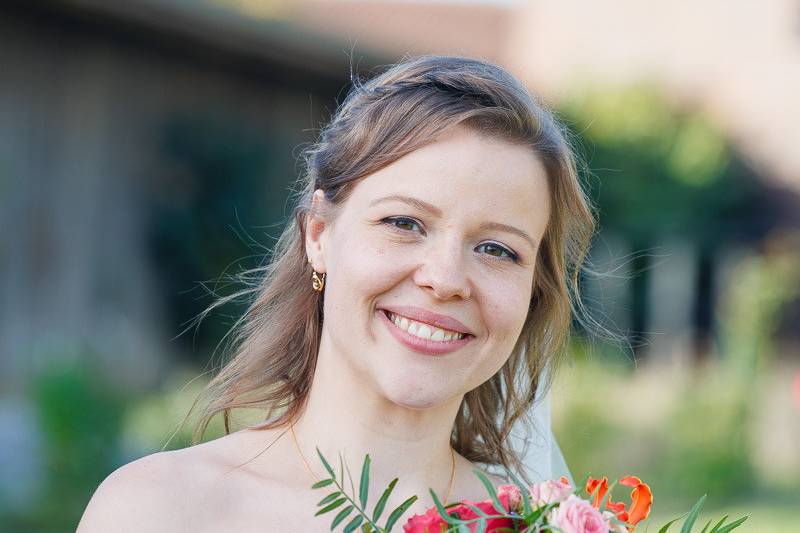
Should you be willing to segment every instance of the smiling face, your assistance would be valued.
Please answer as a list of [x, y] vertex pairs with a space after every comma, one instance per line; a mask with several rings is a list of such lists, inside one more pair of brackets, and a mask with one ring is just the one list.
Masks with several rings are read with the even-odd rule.
[[[322, 344], [336, 359], [338, 371], [351, 373], [360, 387], [370, 387], [393, 403], [412, 408], [428, 408], [460, 396], [489, 379], [509, 358], [528, 314], [538, 249], [549, 219], [550, 203], [545, 170], [530, 148], [483, 136], [463, 126], [456, 126], [432, 142], [359, 181], [329, 224], [311, 217], [306, 228], [306, 248], [317, 272], [326, 272]], [[410, 321], [403, 322], [402, 316], [443, 328], [415, 326], [409, 333]], [[316, 208], [325, 199], [319, 190], [314, 199]], [[434, 339], [420, 340], [428, 329]], [[451, 333], [467, 334], [461, 341]]]

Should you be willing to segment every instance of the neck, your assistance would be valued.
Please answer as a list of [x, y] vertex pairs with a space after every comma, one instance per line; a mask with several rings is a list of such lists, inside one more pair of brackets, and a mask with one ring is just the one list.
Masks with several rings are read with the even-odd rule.
[[[399, 477], [390, 505], [397, 496], [397, 504], [414, 493], [419, 497], [417, 508], [426, 508], [434, 505], [428, 489], [433, 489], [442, 501], [447, 496], [452, 470], [451, 431], [462, 397], [428, 409], [412, 409], [398, 405], [367, 385], [371, 381], [359, 379], [358, 373], [349, 368], [343, 368], [344, 362], [324, 346], [320, 350], [313, 383], [304, 410], [294, 424], [294, 431], [300, 451], [317, 479], [329, 478], [317, 454], [317, 447], [339, 476], [339, 453], [348, 466], [357, 491], [364, 455], [370, 454], [370, 493], [368, 509], [372, 507], [392, 479]], [[306, 477], [309, 485], [314, 481], [298, 456], [298, 475]], [[350, 480], [345, 473], [348, 489]]]

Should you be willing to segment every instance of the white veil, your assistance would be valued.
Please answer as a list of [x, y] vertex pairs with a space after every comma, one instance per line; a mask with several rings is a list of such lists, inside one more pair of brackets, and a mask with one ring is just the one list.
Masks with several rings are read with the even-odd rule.
[[[551, 422], [551, 387], [540, 387], [536, 395], [536, 400], [528, 413], [517, 421], [510, 435], [512, 447], [522, 460], [526, 474], [532, 483], [552, 479], [556, 480], [563, 476], [567, 477], [574, 488], [575, 483], [552, 431]], [[505, 474], [500, 467], [486, 468], [504, 478]], [[548, 366], [541, 382], [546, 384], [548, 375], [550, 370]]]

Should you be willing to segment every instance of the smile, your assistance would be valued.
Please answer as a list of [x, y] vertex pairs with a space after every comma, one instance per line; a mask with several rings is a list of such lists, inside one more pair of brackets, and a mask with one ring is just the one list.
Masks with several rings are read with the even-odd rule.
[[435, 327], [435, 326], [421, 322], [387, 311], [385, 311], [389, 319], [402, 330], [410, 334], [420, 338], [437, 342], [444, 342], [452, 340], [458, 340], [464, 338], [465, 334]]
[[457, 350], [470, 342], [475, 336], [440, 328], [383, 310], [378, 310], [377, 313], [395, 339], [406, 347], [416, 352], [428, 355], [443, 355]]

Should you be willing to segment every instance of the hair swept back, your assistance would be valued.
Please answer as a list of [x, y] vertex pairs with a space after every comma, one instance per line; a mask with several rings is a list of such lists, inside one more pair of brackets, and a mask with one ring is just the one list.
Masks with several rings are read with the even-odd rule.
[[259, 428], [284, 428], [301, 413], [311, 387], [321, 334], [323, 295], [312, 290], [304, 242], [304, 224], [314, 190], [321, 188], [334, 207], [342, 204], [357, 181], [431, 141], [444, 130], [459, 123], [489, 136], [531, 147], [546, 169], [551, 197], [551, 215], [537, 257], [536, 274], [527, 318], [509, 360], [493, 377], [465, 395], [451, 435], [452, 447], [470, 461], [506, 467], [526, 476], [507, 438], [515, 421], [528, 412], [540, 387], [549, 387], [555, 372], [543, 372], [548, 363], [554, 370], [564, 357], [573, 311], [579, 321], [583, 313], [578, 290], [578, 278], [596, 226], [593, 211], [579, 181], [576, 159], [566, 131], [546, 106], [532, 96], [520, 81], [498, 66], [473, 58], [429, 55], [406, 59], [366, 82], [355, 77], [350, 91], [313, 144], [304, 151], [305, 172], [297, 179], [294, 214], [276, 243], [270, 262], [245, 274], [252, 286], [215, 301], [200, 317], [233, 299], [247, 298], [248, 308], [231, 329], [230, 358], [192, 406], [192, 411], [203, 401], [192, 442], [198, 442], [214, 416], [222, 412], [226, 433], [231, 432], [230, 413], [239, 408], [263, 408], [270, 419]]

